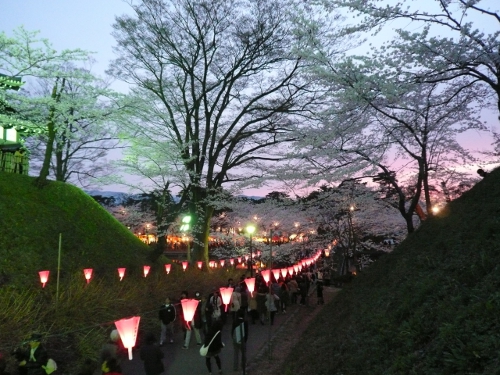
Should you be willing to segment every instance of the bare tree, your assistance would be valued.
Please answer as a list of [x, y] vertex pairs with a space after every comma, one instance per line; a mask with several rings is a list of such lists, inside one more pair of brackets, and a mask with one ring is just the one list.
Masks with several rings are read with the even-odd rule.
[[291, 15], [294, 9], [292, 1], [245, 0], [230, 2], [222, 0], [207, 1], [195, 0], [144, 0], [133, 8], [136, 15], [118, 17], [114, 26], [118, 57], [111, 65], [109, 73], [134, 85], [133, 91], [138, 105], [142, 102], [140, 127], [154, 136], [155, 142], [170, 142], [175, 148], [176, 158], [182, 162], [189, 199], [195, 240], [194, 258], [208, 260], [208, 245], [209, 223], [214, 210], [213, 198], [220, 192], [223, 184], [238, 182], [256, 176], [247, 169], [242, 173], [242, 167], [250, 168], [261, 162], [279, 160], [282, 156], [274, 154], [278, 146], [293, 140], [298, 118], [315, 99], [314, 87], [299, 76], [304, 63], [294, 52], [296, 31]]

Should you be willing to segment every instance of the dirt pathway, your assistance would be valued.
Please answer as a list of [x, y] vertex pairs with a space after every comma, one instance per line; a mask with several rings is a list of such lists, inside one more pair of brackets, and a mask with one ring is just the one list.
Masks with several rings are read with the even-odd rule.
[[340, 289], [332, 287], [324, 287], [324, 295], [325, 305], [318, 305], [317, 302], [315, 291], [309, 296], [309, 305], [305, 306], [295, 305], [292, 313], [290, 317], [273, 336], [271, 343], [271, 357], [269, 354], [269, 349], [267, 345], [263, 347], [261, 351], [252, 362], [248, 364], [248, 370], [246, 375], [258, 375], [279, 374], [285, 361], [292, 349], [299, 341], [302, 335], [310, 323], [328, 302], [332, 300], [335, 295]]

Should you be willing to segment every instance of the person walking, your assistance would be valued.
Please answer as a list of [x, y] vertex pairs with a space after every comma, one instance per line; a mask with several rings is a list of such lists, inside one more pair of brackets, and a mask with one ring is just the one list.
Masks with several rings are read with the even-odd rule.
[[210, 296], [207, 302], [205, 310], [205, 314], [207, 322], [207, 326], [209, 327], [217, 321], [221, 320], [221, 313], [222, 299], [218, 292], [217, 288], [214, 287]]
[[140, 350], [140, 358], [144, 363], [144, 367], [146, 375], [161, 375], [164, 371], [164, 365], [162, 360], [164, 355], [160, 347], [155, 344], [156, 340], [155, 335], [150, 331], [146, 336], [145, 341], [145, 345], [142, 346]]
[[218, 370], [219, 374], [222, 374], [222, 364], [219, 355], [221, 351], [224, 346], [221, 336], [222, 332], [221, 331], [223, 326], [221, 320], [215, 320], [210, 327], [205, 339], [204, 345], [209, 348], [207, 354], [205, 358], [206, 364], [209, 374], [212, 374], [212, 369], [211, 358], [214, 357]]
[[265, 284], [264, 282], [261, 282], [258, 287], [256, 296], [257, 306], [257, 310], [260, 321], [263, 326], [265, 323], [266, 316], [267, 312], [266, 303], [266, 296], [268, 293], [268, 288]]
[[276, 312], [277, 312], [276, 302], [279, 301], [279, 297], [275, 294], [271, 292], [266, 295], [266, 307], [268, 310], [270, 314], [270, 324], [273, 325]]
[[295, 277], [294, 277], [290, 279], [287, 284], [291, 299], [291, 304], [296, 304], [297, 302], [297, 298], [299, 291], [299, 287]]
[[280, 286], [279, 299], [280, 309], [282, 313], [286, 314], [286, 309], [289, 302], [289, 291], [286, 283], [283, 281]]
[[231, 318], [231, 322], [234, 322], [237, 316], [237, 312], [240, 310], [241, 306], [241, 297], [240, 288], [238, 285], [234, 290], [231, 296], [230, 307]]
[[[239, 310], [237, 314], [236, 318], [233, 322], [231, 331], [233, 346], [233, 371], [238, 371], [240, 367], [242, 370], [246, 368], [246, 345], [248, 338], [248, 323], [245, 318], [245, 314], [243, 310]], [[239, 357], [241, 351], [241, 367]]]
[[195, 311], [195, 313], [192, 321], [185, 324], [189, 324], [189, 326], [185, 333], [185, 337], [183, 349], [188, 349], [193, 331], [194, 331], [196, 340], [198, 346], [202, 345], [201, 333], [200, 332], [203, 327], [202, 314], [202, 309], [201, 296], [200, 292], [196, 292], [195, 297], [199, 302]]
[[259, 317], [258, 315], [256, 293], [249, 293], [248, 296], [248, 308], [252, 324], [255, 324]]
[[174, 322], [176, 319], [176, 310], [169, 297], [165, 298], [165, 304], [160, 307], [159, 314], [159, 318], [161, 322], [161, 327], [160, 346], [163, 346], [168, 338], [171, 344], [173, 343], [174, 331]]

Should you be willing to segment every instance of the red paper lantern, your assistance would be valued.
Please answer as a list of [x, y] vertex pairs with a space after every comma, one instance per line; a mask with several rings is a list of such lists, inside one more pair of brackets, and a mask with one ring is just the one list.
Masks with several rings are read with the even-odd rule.
[[278, 269], [273, 269], [272, 272], [274, 277], [276, 281], [278, 281], [280, 277], [280, 270]]
[[39, 271], [40, 282], [42, 283], [42, 287], [44, 288], [46, 283], [47, 283], [49, 277], [50, 271], [46, 270], [47, 271]]
[[248, 261], [249, 257], [249, 255], [244, 255], [245, 261]]
[[210, 262], [209, 260], [209, 266], [210, 268], [214, 268], [215, 263], [212, 259]]
[[292, 266], [288, 267], [287, 269], [290, 276], [293, 276], [294, 271], [294, 267]]
[[229, 262], [230, 260], [230, 265], [233, 266], [234, 266], [234, 260], [235, 259], [231, 258], [230, 258]]
[[266, 283], [269, 283], [270, 279], [270, 275], [271, 271], [269, 270], [263, 270], [261, 273]]
[[144, 276], [144, 277], [148, 277], [146, 276], [148, 275], [150, 270], [150, 266], [146, 265], [145, 264], [143, 268]]
[[256, 253], [257, 256], [261, 256], [261, 252], [262, 253], [259, 249]]
[[84, 276], [87, 282], [87, 284], [89, 283], [92, 276], [93, 270], [94, 269], [84, 269], [83, 272], [84, 272]]
[[183, 271], [184, 271], [186, 270], [188, 266], [188, 262], [187, 261], [183, 261], [182, 264]]
[[198, 261], [197, 264], [198, 267], [201, 271], [203, 264], [203, 262], [202, 261]]
[[238, 263], [241, 263], [242, 259], [242, 257], [238, 257], [237, 259]]
[[171, 270], [171, 264], [165, 264], [165, 269], [167, 274], [169, 274]]
[[302, 264], [298, 264], [298, 270], [300, 273], [303, 267]]
[[140, 320], [140, 316], [136, 316], [128, 319], [122, 319], [118, 321], [115, 321], [115, 325], [117, 329], [121, 339], [124, 347], [128, 349], [129, 360], [133, 360], [132, 353], [132, 349], [135, 345], [137, 336], [138, 328]]
[[280, 270], [282, 278], [285, 279], [287, 275], [288, 271], [288, 269], [287, 268], [283, 268]]
[[220, 262], [221, 267], [224, 267], [225, 261], [224, 259], [221, 259]]
[[[180, 301], [182, 307], [184, 319], [188, 323], [192, 321], [199, 301], [195, 299], [183, 299]], [[190, 328], [190, 324], [187, 324], [187, 327]]]
[[120, 279], [121, 282], [125, 274], [126, 268], [118, 268], [118, 272]]
[[230, 303], [233, 291], [233, 289], [232, 287], [228, 287], [226, 288], [222, 287], [220, 288], [220, 292], [222, 299], [222, 301], [225, 306], [225, 311], [227, 311], [228, 304]]
[[252, 294], [255, 288], [255, 278], [246, 278], [244, 280], [247, 286], [247, 288], [251, 294]]
[[296, 275], [299, 271], [299, 267], [296, 263], [294, 266], [293, 264], [293, 269]]

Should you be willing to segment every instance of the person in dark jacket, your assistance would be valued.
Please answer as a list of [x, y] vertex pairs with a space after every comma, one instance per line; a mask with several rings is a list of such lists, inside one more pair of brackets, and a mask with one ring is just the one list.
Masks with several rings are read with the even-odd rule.
[[165, 304], [160, 307], [159, 313], [159, 317], [161, 324], [161, 329], [160, 346], [164, 345], [167, 339], [167, 335], [171, 343], [173, 343], [174, 331], [174, 322], [176, 319], [176, 313], [175, 306], [171, 303], [170, 298], [166, 297]]
[[156, 340], [155, 335], [151, 332], [146, 335], [145, 341], [145, 345], [142, 346], [140, 352], [140, 357], [143, 361], [146, 375], [161, 375], [164, 371], [164, 366], [162, 360], [164, 355], [159, 346], [155, 344]]
[[205, 340], [204, 345], [208, 348], [208, 352], [206, 356], [206, 365], [210, 375], [212, 372], [211, 358], [214, 357], [220, 374], [222, 373], [221, 361], [219, 355], [224, 345], [223, 345], [221, 336], [222, 332], [221, 331], [223, 326], [221, 320], [215, 320], [209, 328], [207, 335], [205, 336]]
[[236, 318], [233, 322], [231, 331], [233, 346], [233, 370], [238, 372], [239, 362], [239, 356], [240, 350], [242, 354], [241, 361], [241, 369], [244, 369], [246, 365], [246, 343], [248, 339], [248, 323], [245, 317], [245, 311], [239, 310], [237, 314]]
[[48, 356], [47, 352], [43, 346], [40, 342], [42, 337], [43, 336], [39, 334], [35, 333], [28, 339], [29, 345], [29, 349], [24, 353], [24, 357], [18, 366], [25, 369], [25, 375], [47, 375], [44, 368], [47, 364], [48, 360]]

